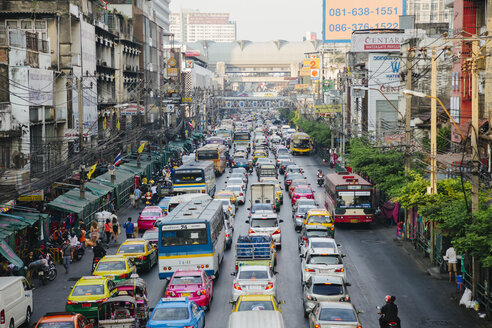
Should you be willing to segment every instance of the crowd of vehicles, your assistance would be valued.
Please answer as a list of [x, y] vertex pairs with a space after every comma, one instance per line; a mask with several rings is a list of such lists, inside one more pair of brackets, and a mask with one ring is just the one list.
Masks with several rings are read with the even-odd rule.
[[[174, 169], [172, 179], [174, 194], [162, 198], [156, 206], [146, 206], [139, 215], [138, 229], [144, 232], [141, 238], [129, 238], [120, 245], [115, 255], [105, 255], [96, 262], [91, 276], [83, 276], [74, 285], [67, 298], [64, 321], [76, 320], [79, 327], [92, 328], [94, 323], [103, 328], [117, 328], [205, 327], [205, 312], [211, 308], [214, 291], [214, 280], [220, 276], [222, 270], [232, 269], [231, 301], [232, 309], [226, 326], [230, 328], [255, 327], [261, 325], [271, 327], [286, 327], [281, 308], [284, 301], [277, 298], [280, 288], [277, 269], [278, 252], [282, 249], [282, 230], [286, 226], [279, 213], [285, 197], [289, 197], [292, 210], [292, 228], [299, 233], [298, 243], [303, 310], [310, 327], [361, 327], [359, 313], [351, 302], [342, 246], [335, 240], [335, 223], [365, 223], [373, 221], [372, 186], [358, 175], [346, 172], [322, 175], [323, 187], [313, 188], [307, 180], [305, 170], [296, 164], [292, 155], [312, 154], [313, 142], [309, 136], [288, 126], [276, 126], [265, 120], [255, 126], [224, 120], [214, 132], [214, 136], [206, 139], [206, 144], [195, 151], [195, 158]], [[19, 293], [19, 306], [12, 328], [17, 328], [17, 322], [29, 321], [32, 313], [32, 297], [29, 285], [21, 279], [13, 281]], [[158, 277], [166, 282], [164, 296], [155, 304], [148, 303], [146, 282], [137, 273], [151, 271], [154, 266], [158, 266]], [[234, 260], [233, 268], [220, 268], [228, 248]], [[217, 188], [215, 176], [226, 172], [230, 166], [223, 189]], [[234, 234], [234, 228], [238, 220], [248, 224], [248, 230]], [[247, 202], [249, 206], [247, 218], [236, 218], [236, 213]], [[324, 194], [324, 204], [320, 206], [315, 197], [318, 192]], [[41, 320], [52, 320], [52, 315], [48, 314]], [[0, 282], [0, 295], [6, 287]], [[0, 310], [4, 301], [0, 296]], [[258, 176], [249, 183], [253, 174]]]

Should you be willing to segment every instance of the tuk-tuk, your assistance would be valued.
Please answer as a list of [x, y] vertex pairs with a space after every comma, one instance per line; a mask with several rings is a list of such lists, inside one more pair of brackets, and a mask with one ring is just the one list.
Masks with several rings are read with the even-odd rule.
[[98, 328], [137, 328], [140, 326], [137, 317], [137, 303], [136, 299], [130, 296], [117, 296], [115, 297], [111, 297], [99, 305], [98, 310]]
[[130, 279], [123, 281], [119, 282], [116, 286], [117, 291], [116, 295], [122, 297], [129, 296], [135, 299], [137, 303], [136, 316], [141, 323], [145, 324], [148, 319], [149, 315], [149, 306], [147, 297], [147, 293], [146, 284], [145, 280], [139, 277], [131, 277]]

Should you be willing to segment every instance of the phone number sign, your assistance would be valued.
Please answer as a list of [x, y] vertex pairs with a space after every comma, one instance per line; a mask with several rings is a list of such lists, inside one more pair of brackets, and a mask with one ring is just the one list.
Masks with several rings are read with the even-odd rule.
[[405, 0], [373, 0], [369, 1], [351, 0], [346, 0], [342, 2], [333, 0], [323, 0], [323, 42], [350, 42], [351, 34], [355, 31], [369, 29], [399, 29], [399, 16], [405, 15]]

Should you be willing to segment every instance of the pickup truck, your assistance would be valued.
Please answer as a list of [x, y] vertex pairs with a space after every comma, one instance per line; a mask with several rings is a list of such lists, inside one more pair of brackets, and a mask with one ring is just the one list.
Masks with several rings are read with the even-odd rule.
[[239, 266], [248, 265], [266, 265], [273, 269], [276, 263], [276, 252], [274, 240], [269, 236], [242, 236], [239, 236], [236, 245], [235, 272], [237, 273]]

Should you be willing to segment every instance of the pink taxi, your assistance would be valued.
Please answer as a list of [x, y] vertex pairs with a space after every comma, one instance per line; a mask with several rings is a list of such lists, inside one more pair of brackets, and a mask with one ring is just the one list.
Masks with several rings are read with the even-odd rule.
[[142, 211], [139, 216], [138, 221], [138, 227], [139, 231], [152, 229], [154, 226], [155, 221], [160, 218], [165, 216], [165, 215], [162, 209], [158, 206], [146, 206]]
[[211, 300], [213, 295], [213, 282], [214, 276], [208, 276], [203, 270], [198, 269], [194, 270], [177, 270], [170, 279], [166, 289], [165, 296], [167, 298], [182, 297], [187, 297], [201, 307], [208, 309]]

